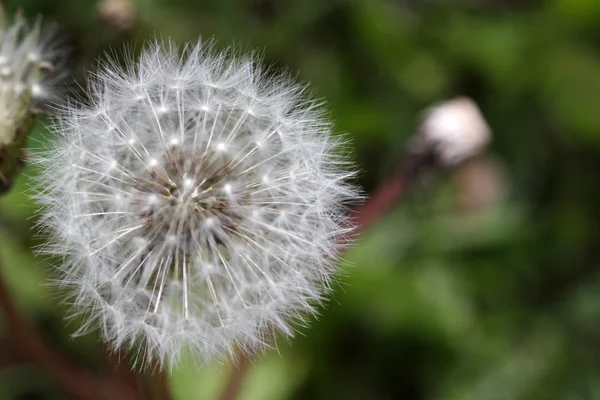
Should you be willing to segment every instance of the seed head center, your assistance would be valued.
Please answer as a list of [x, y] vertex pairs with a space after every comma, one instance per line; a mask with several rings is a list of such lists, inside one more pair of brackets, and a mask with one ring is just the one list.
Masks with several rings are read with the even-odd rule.
[[[227, 182], [230, 168], [211, 153], [200, 156], [196, 153], [190, 155], [179, 149], [172, 148], [163, 155], [157, 163], [148, 169], [149, 175], [136, 185], [140, 200], [141, 210], [138, 214], [144, 221], [150, 241], [163, 240], [174, 235], [184, 243], [196, 240], [209, 239], [217, 234], [214, 229], [217, 225], [231, 227], [236, 225], [236, 221], [240, 218], [231, 202], [231, 184]], [[202, 238], [193, 235], [202, 235]]]

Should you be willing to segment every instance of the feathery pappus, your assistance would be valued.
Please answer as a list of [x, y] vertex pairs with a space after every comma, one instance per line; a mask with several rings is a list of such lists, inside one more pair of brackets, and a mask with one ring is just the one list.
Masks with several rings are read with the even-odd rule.
[[63, 256], [58, 283], [72, 291], [75, 311], [88, 317], [82, 331], [98, 326], [103, 338], [112, 348], [137, 350], [138, 367], [153, 359], [170, 368], [186, 353], [202, 364], [233, 354], [235, 347], [252, 352], [267, 346], [274, 331], [292, 336], [294, 323], [302, 322], [328, 291], [343, 240], [352, 228], [346, 212], [348, 202], [357, 198], [357, 189], [349, 182], [356, 172], [345, 151], [346, 138], [334, 134], [321, 104], [307, 98], [306, 89], [284, 73], [274, 74], [261, 68], [253, 55], [241, 57], [228, 50], [218, 53], [210, 43], [191, 43], [181, 51], [174, 43], [157, 41], [145, 46], [138, 61], [130, 58], [125, 69], [108, 60], [89, 79], [88, 100], [74, 102], [61, 108], [54, 130], [57, 137], [37, 154], [42, 171], [37, 197], [43, 205], [41, 222], [52, 234], [42, 251]]

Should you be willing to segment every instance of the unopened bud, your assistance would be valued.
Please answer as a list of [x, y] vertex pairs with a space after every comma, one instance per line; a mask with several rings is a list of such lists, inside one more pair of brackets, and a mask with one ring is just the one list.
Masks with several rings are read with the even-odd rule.
[[446, 166], [452, 166], [478, 154], [485, 148], [491, 139], [491, 131], [476, 104], [470, 99], [466, 97], [460, 97], [434, 105], [425, 111], [423, 120], [420, 127], [416, 145], [418, 151], [425, 151], [433, 152], [440, 163]]
[[59, 68], [64, 55], [52, 34], [52, 30], [38, 19], [34, 25], [27, 24], [19, 12], [12, 21], [4, 18], [0, 3], [0, 195], [8, 191], [23, 166], [24, 158], [23, 149], [26, 145], [27, 136], [32, 126], [35, 112], [54, 96], [53, 83], [57, 83], [62, 77], [62, 73], [54, 70], [53, 66], [58, 62]]
[[137, 16], [136, 8], [130, 0], [100, 0], [97, 6], [98, 13], [101, 19], [113, 28], [119, 31], [126, 31], [132, 28], [135, 23]]
[[453, 175], [453, 180], [458, 190], [457, 197], [457, 204], [460, 210], [464, 212], [474, 212], [488, 209], [498, 204], [505, 198], [507, 189], [507, 178], [502, 165], [497, 161], [488, 157], [480, 157], [462, 164]]

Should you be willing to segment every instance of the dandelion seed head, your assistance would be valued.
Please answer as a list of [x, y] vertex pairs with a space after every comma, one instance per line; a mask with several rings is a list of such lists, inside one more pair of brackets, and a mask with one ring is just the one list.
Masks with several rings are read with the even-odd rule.
[[59, 283], [72, 289], [74, 310], [89, 317], [82, 330], [97, 326], [106, 342], [115, 349], [138, 349], [140, 366], [153, 359], [170, 368], [186, 353], [202, 364], [231, 355], [236, 347], [253, 352], [268, 346], [275, 330], [291, 337], [295, 323], [302, 323], [326, 293], [339, 256], [340, 240], [351, 228], [346, 215], [346, 203], [356, 197], [356, 188], [348, 182], [355, 175], [351, 164], [345, 160], [344, 137], [334, 136], [319, 104], [304, 97], [305, 88], [284, 75], [268, 76], [252, 57], [236, 57], [229, 51], [218, 53], [206, 44], [187, 45], [183, 53], [172, 43], [157, 42], [143, 48], [141, 58], [121, 70], [111, 61], [104, 63], [89, 82], [90, 103], [65, 105], [54, 128], [59, 138], [37, 154], [42, 170], [37, 197], [44, 206], [41, 222], [51, 233], [51, 242], [42, 250], [64, 256]]
[[65, 53], [49, 28], [42, 27], [41, 20], [32, 25], [28, 25], [24, 20], [21, 14], [17, 14], [13, 21], [9, 22], [6, 17], [0, 15], [0, 146], [11, 144], [16, 131], [23, 123], [28, 114], [52, 97], [55, 93], [54, 85], [64, 77], [64, 69], [61, 64]]

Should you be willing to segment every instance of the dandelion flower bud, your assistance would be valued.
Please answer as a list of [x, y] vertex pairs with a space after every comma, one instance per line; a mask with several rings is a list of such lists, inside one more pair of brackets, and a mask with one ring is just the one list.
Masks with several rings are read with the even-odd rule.
[[53, 43], [51, 34], [43, 29], [39, 19], [31, 28], [27, 26], [21, 15], [17, 15], [13, 23], [9, 24], [0, 9], [0, 146], [11, 144], [16, 131], [24, 121], [33, 108], [38, 106], [39, 102], [50, 97], [52, 93], [46, 85], [53, 74], [54, 65], [61, 54], [60, 48]]
[[451, 166], [477, 154], [488, 145], [491, 138], [491, 132], [477, 105], [470, 99], [466, 97], [461, 97], [435, 105], [426, 110], [417, 140], [418, 145], [434, 152], [442, 164], [446, 166]]
[[46, 27], [44, 30], [39, 19], [33, 27], [28, 27], [19, 13], [11, 24], [5, 19], [0, 4], [0, 195], [9, 190], [15, 178], [22, 167], [24, 157], [22, 150], [25, 145], [29, 129], [33, 126], [30, 117], [33, 111], [39, 107], [44, 100], [48, 100], [53, 93], [48, 84], [52, 82], [57, 82], [61, 77], [61, 68], [54, 68], [62, 53], [60, 47]]
[[318, 103], [303, 99], [305, 89], [284, 75], [268, 76], [251, 57], [239, 59], [228, 52], [218, 53], [203, 44], [187, 45], [182, 55], [171, 42], [146, 45], [138, 62], [131, 62], [124, 71], [112, 63], [104, 63], [89, 83], [89, 103], [65, 106], [54, 129], [60, 138], [39, 156], [43, 167], [41, 200], [46, 206], [42, 222], [52, 230], [54, 240], [44, 250], [65, 256], [60, 283], [73, 289], [75, 309], [90, 317], [84, 327], [98, 326], [104, 339], [115, 349], [136, 349], [140, 367], [151, 358], [169, 367], [187, 352], [202, 363], [231, 354], [236, 346], [248, 351], [263, 348], [274, 330], [292, 336], [292, 322], [303, 318], [326, 293], [339, 249], [339, 238], [349, 232], [344, 203], [357, 193], [347, 180], [353, 173], [342, 152], [343, 141], [334, 137]]
[[101, 19], [117, 32], [120, 32], [130, 30], [135, 24], [137, 17], [137, 11], [133, 3], [129, 0], [100, 0], [97, 5], [97, 10]]

